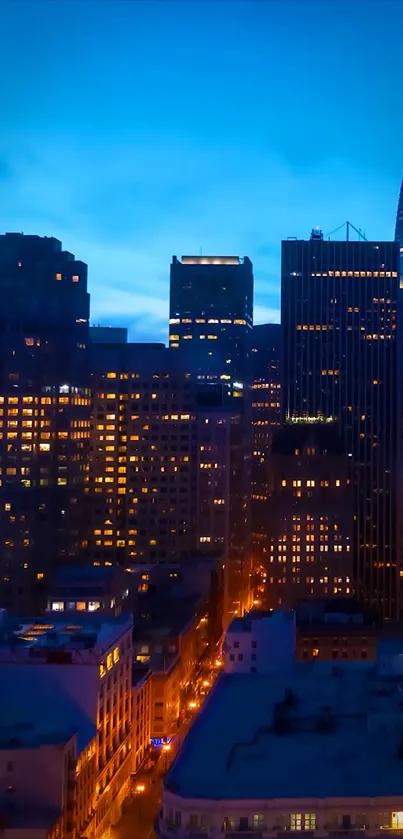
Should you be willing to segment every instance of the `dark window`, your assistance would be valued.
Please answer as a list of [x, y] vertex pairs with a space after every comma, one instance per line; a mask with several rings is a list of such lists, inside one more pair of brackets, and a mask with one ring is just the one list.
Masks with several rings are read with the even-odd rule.
[[243, 659], [243, 654], [239, 654], [238, 657], [238, 661], [242, 661]]

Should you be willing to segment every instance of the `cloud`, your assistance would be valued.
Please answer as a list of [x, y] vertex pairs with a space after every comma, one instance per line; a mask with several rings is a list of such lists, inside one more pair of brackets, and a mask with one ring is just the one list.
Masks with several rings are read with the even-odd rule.
[[254, 312], [254, 324], [271, 323], [280, 323], [281, 312], [279, 308], [269, 307], [259, 305], [255, 305]]
[[388, 238], [388, 228], [376, 225], [375, 207], [381, 219], [386, 219], [389, 205], [395, 209], [394, 182], [386, 182], [372, 172], [354, 170], [347, 160], [327, 160], [295, 171], [279, 155], [258, 149], [250, 161], [245, 149], [235, 146], [224, 151], [181, 137], [138, 137], [136, 142], [102, 140], [95, 147], [68, 136], [27, 137], [25, 149], [19, 144], [9, 165], [0, 148], [0, 178], [2, 160], [6, 160], [0, 227], [62, 238], [64, 247], [89, 264], [92, 322], [111, 322], [114, 318], [130, 325], [132, 334], [151, 339], [166, 337], [169, 301], [169, 267], [172, 254], [198, 253], [201, 246], [204, 253], [250, 255], [255, 267], [255, 322], [279, 322], [281, 239], [294, 235], [305, 238], [318, 222], [327, 233], [348, 218], [374, 236]]

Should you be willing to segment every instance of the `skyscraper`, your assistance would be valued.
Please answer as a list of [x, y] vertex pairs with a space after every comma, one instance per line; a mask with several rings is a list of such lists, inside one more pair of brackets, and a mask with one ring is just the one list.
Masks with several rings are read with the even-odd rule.
[[282, 242], [282, 305], [284, 385], [283, 402], [285, 418], [333, 418], [338, 420], [345, 454], [352, 459], [352, 472], [355, 524], [354, 556], [356, 593], [365, 605], [376, 608], [387, 618], [394, 619], [399, 615], [399, 576], [397, 540], [396, 462], [398, 453], [397, 370], [397, 313], [399, 253], [398, 245], [392, 242], [342, 241], [326, 241], [315, 231], [310, 241], [290, 240]]
[[397, 211], [395, 231], [395, 241], [401, 243], [402, 252], [403, 254], [403, 180], [402, 182], [399, 197], [398, 207]]
[[293, 608], [302, 597], [341, 597], [352, 594], [352, 542], [353, 518], [349, 469], [349, 458], [344, 454], [336, 423], [332, 422], [290, 422], [274, 432], [267, 465], [268, 484], [266, 500], [255, 504], [261, 508], [261, 520], [265, 522], [260, 555], [267, 573], [267, 605], [271, 608]]
[[0, 425], [0, 605], [22, 611], [42, 607], [45, 596], [44, 589], [55, 562], [77, 557], [85, 540], [85, 513], [83, 502], [88, 463], [90, 401], [87, 378], [87, 359], [89, 300], [87, 289], [87, 266], [62, 249], [61, 242], [53, 238], [8, 233], [0, 236]]
[[181, 261], [174, 256], [171, 266], [170, 283], [170, 304], [169, 339], [171, 348], [184, 347], [197, 372], [198, 378], [210, 382], [221, 380], [227, 387], [234, 397], [242, 391], [249, 379], [249, 357], [253, 320], [253, 267], [248, 257], [206, 257], [184, 256]]

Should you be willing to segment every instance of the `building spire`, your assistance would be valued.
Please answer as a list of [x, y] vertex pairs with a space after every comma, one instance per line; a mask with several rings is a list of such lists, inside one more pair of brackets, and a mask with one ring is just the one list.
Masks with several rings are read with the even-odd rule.
[[399, 197], [398, 207], [397, 212], [395, 232], [395, 241], [396, 241], [403, 245], [403, 180], [402, 182]]

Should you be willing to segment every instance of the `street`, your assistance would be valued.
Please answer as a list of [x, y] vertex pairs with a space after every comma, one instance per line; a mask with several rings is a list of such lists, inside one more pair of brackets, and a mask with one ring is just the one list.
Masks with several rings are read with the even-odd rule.
[[155, 819], [160, 809], [162, 781], [182, 742], [198, 713], [220, 670], [220, 664], [216, 663], [206, 662], [195, 683], [195, 689], [193, 695], [187, 703], [187, 715], [168, 747], [162, 748], [155, 766], [151, 772], [146, 773], [139, 770], [134, 783], [134, 791], [132, 796], [125, 801], [121, 818], [113, 831], [113, 837], [117, 839], [155, 839], [154, 826]]

